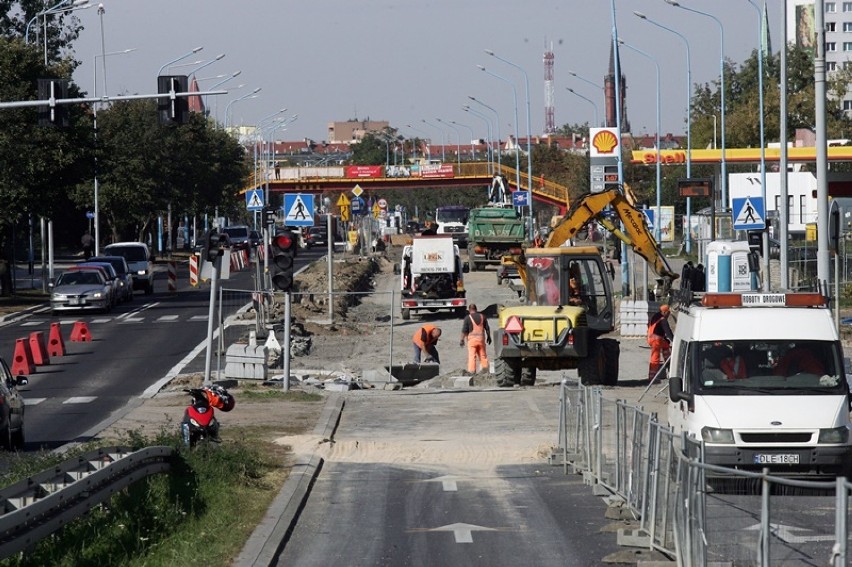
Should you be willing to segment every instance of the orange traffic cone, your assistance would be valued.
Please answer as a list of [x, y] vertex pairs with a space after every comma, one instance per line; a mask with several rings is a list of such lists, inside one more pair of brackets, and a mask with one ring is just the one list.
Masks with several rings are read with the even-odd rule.
[[60, 323], [56, 322], [51, 324], [48, 342], [48, 350], [49, 356], [65, 356], [65, 349], [64, 342], [62, 337]]
[[42, 331], [30, 332], [29, 339], [29, 346], [32, 356], [33, 361], [36, 366], [49, 365], [50, 361]]
[[14, 351], [12, 370], [13, 375], [17, 376], [24, 375], [29, 375], [35, 372], [35, 367], [33, 363], [32, 356], [26, 339], [16, 339], [15, 352]]
[[82, 321], [75, 321], [70, 337], [70, 341], [79, 342], [91, 342], [92, 338], [90, 333], [86, 322]]

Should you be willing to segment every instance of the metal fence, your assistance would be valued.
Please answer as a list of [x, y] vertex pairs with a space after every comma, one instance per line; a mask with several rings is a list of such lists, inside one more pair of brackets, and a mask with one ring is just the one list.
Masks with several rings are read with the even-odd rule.
[[675, 435], [652, 414], [635, 405], [606, 399], [601, 387], [586, 387], [566, 378], [561, 385], [557, 448], [550, 463], [562, 465], [565, 472], [581, 473], [599, 491], [613, 495], [639, 520], [639, 534], [619, 534], [619, 543], [660, 551], [674, 559], [679, 566], [700, 567], [715, 564], [775, 566], [798, 565], [827, 565], [838, 567], [849, 565], [850, 527], [849, 495], [852, 485], [844, 478], [823, 482], [790, 479], [702, 464], [702, 446]]

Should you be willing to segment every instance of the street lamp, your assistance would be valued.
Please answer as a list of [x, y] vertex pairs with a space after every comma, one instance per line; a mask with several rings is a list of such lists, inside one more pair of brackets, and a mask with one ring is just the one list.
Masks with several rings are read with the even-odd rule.
[[460, 144], [461, 136], [459, 129], [454, 126], [444, 121], [439, 118], [435, 118], [438, 122], [446, 125], [453, 129], [457, 135], [457, 162], [459, 169], [459, 174], [461, 170]]
[[255, 98], [256, 94], [261, 91], [261, 87], [259, 87], [248, 93], [229, 102], [226, 106], [225, 115], [226, 113], [226, 128], [230, 128], [230, 107], [235, 103], [244, 100], [248, 98]]
[[206, 67], [220, 60], [225, 57], [225, 53], [223, 53], [218, 55], [213, 59], [209, 61], [204, 63], [188, 72], [187, 75], [192, 75], [201, 69]]
[[452, 124], [463, 127], [469, 130], [470, 136], [471, 153], [473, 161], [476, 161], [476, 148], [473, 141], [474, 141], [475, 137], [473, 130], [471, 127], [464, 124], [459, 123], [455, 121], [451, 121], [451, 125]]
[[432, 124], [425, 119], [421, 119], [421, 122], [431, 127], [436, 129], [440, 132], [441, 138], [441, 147], [442, 163], [445, 162], [445, 147], [446, 143], [444, 130], [439, 127]]
[[[518, 109], [517, 92], [514, 84], [504, 77], [492, 72], [481, 65], [477, 65], [477, 67], [487, 74], [500, 80], [510, 85], [512, 89], [514, 100], [515, 139], [516, 171], [516, 184], [517, 190], [521, 190], [520, 171], [521, 166], [520, 162], [519, 145], [520, 145], [518, 129]], [[532, 224], [530, 220], [530, 229], [529, 239], [533, 240], [534, 235], [532, 233]]]
[[[634, 15], [647, 22], [673, 34], [680, 38], [684, 43], [686, 50], [686, 101], [687, 135], [686, 174], [687, 178], [691, 178], [691, 107], [691, 64], [690, 45], [687, 39], [683, 34], [656, 21], [649, 18], [644, 14], [634, 10]], [[687, 253], [691, 253], [691, 197], [686, 197], [686, 217], [687, 221], [684, 230], [685, 248]], [[715, 129], [715, 114], [714, 116], [714, 131]]]
[[[766, 207], [766, 174], [765, 151], [764, 111], [763, 72], [763, 47], [762, 43], [763, 33], [763, 13], [756, 3], [752, 0], [745, 0], [756, 10], [758, 17], [758, 72], [759, 94], [759, 114], [760, 148], [761, 191], [764, 203], [764, 210]], [[764, 219], [764, 230], [762, 236], [762, 245], [764, 264], [766, 277], [763, 278], [762, 286], [764, 292], [769, 292], [769, 271], [770, 265], [768, 232], [765, 225], [766, 219]]]
[[654, 222], [655, 228], [655, 236], [658, 244], [661, 240], [661, 159], [660, 152], [661, 148], [660, 133], [660, 68], [657, 59], [646, 52], [620, 39], [619, 43], [650, 60], [655, 65], [656, 73], [656, 133], [655, 137], [656, 155], [656, 209]]
[[566, 88], [567, 91], [584, 100], [590, 103], [594, 107], [595, 117], [594, 122], [595, 126], [599, 126], [599, 109], [597, 104], [593, 100], [586, 97], [578, 93], [571, 88], [567, 87]]
[[[724, 60], [724, 28], [720, 20], [711, 14], [694, 9], [680, 4], [675, 0], [663, 0], [668, 4], [681, 9], [711, 18], [717, 23], [720, 33], [720, 102], [721, 124], [721, 178], [720, 183], [722, 204], [727, 209], [727, 177], [726, 154], [726, 130], [725, 83]], [[711, 230], [715, 238], [715, 225], [712, 225]], [[713, 201], [713, 207], [715, 211], [715, 195]]]
[[602, 92], [604, 91], [604, 87], [600, 85], [587, 78], [584, 77], [572, 71], [568, 71], [568, 74], [594, 87]]
[[501, 162], [502, 146], [500, 131], [500, 119], [497, 110], [472, 96], [467, 97], [474, 102], [492, 111], [495, 116], [496, 132], [498, 149], [497, 154], [498, 173], [502, 174], [502, 166]]
[[48, 48], [47, 33], [47, 16], [80, 9], [87, 9], [93, 5], [88, 4], [89, 0], [74, 0], [69, 7], [61, 8], [70, 2], [70, 0], [63, 0], [50, 8], [36, 14], [27, 24], [25, 30], [25, 43], [29, 43], [28, 36], [31, 25], [41, 16], [43, 16], [43, 28], [44, 64], [48, 65], [47, 46]]
[[471, 113], [485, 121], [487, 128], [486, 150], [487, 154], [486, 158], [488, 163], [489, 172], [490, 176], [494, 174], [493, 161], [493, 153], [492, 142], [493, 138], [490, 118], [484, 114], [472, 108], [468, 105], [465, 105], [461, 108], [466, 112]]
[[189, 52], [161, 66], [158, 71], [157, 76], [161, 75], [164, 69], [165, 69], [173, 64], [183, 60], [202, 50], [204, 46], [200, 46], [193, 49]]
[[532, 170], [531, 137], [530, 99], [529, 78], [527, 72], [520, 66], [495, 54], [493, 50], [485, 50], [486, 53], [507, 64], [521, 71], [524, 76], [525, 82], [526, 115], [527, 129], [527, 145], [528, 177], [529, 201], [530, 227], [532, 227], [533, 207], [533, 200], [532, 187], [533, 183]]

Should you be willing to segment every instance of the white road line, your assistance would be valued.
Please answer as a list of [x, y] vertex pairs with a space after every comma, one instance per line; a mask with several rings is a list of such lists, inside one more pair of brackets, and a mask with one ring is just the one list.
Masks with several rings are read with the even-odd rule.
[[163, 315], [157, 319], [157, 321], [172, 322], [176, 321], [179, 317], [179, 315]]
[[90, 322], [93, 324], [103, 324], [111, 322], [114, 319], [110, 318], [97, 318], [99, 319], [94, 319]]
[[37, 405], [45, 401], [48, 398], [25, 398], [24, 401], [25, 406], [32, 406]]
[[30, 322], [26, 322], [21, 324], [22, 327], [31, 326], [37, 326], [42, 324], [42, 321], [34, 321]]
[[209, 318], [208, 317], [207, 315], [197, 315], [190, 317], [190, 321], [205, 321]]
[[94, 396], [78, 396], [69, 398], [62, 403], [64, 404], [79, 404], [90, 403], [97, 398]]
[[146, 318], [142, 317], [129, 317], [120, 321], [120, 323], [135, 323], [144, 322]]

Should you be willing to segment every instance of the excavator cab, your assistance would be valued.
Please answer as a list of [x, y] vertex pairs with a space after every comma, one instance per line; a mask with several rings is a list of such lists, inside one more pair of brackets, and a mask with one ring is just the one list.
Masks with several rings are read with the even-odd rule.
[[580, 307], [585, 309], [588, 326], [595, 331], [608, 332], [613, 329], [614, 311], [610, 279], [597, 246], [583, 247], [537, 248], [526, 248], [521, 273], [527, 292], [527, 301], [528, 305], [558, 307]]

